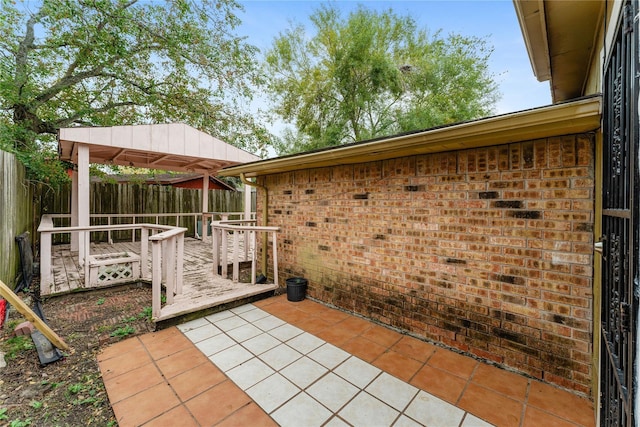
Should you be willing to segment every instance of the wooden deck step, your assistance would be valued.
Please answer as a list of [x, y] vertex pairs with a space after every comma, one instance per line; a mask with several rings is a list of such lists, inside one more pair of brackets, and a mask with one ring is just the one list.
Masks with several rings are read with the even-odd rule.
[[[206, 296], [193, 294], [184, 294], [175, 297], [174, 304], [163, 307], [159, 318], [155, 320], [157, 329], [163, 328], [234, 307], [271, 296], [278, 287], [276, 284], [239, 284], [244, 286], [239, 286], [234, 289], [228, 289], [216, 295], [210, 295]], [[232, 285], [234, 283], [229, 280]]]

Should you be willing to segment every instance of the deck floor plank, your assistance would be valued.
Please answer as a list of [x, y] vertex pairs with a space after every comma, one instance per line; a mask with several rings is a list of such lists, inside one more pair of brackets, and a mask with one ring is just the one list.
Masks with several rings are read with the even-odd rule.
[[[172, 305], [166, 305], [162, 308], [160, 317], [155, 321], [160, 321], [213, 307], [274, 290], [278, 287], [271, 283], [263, 284], [237, 283], [214, 274], [213, 269], [211, 242], [203, 242], [197, 239], [185, 238], [184, 251], [183, 290], [182, 295], [176, 295]], [[78, 289], [84, 289], [84, 270], [80, 266], [77, 259], [77, 253], [72, 253], [68, 244], [53, 246], [53, 260], [54, 282], [49, 295], [69, 292]], [[140, 242], [125, 241], [112, 244], [104, 243], [91, 243], [90, 251], [92, 255], [125, 252], [131, 252], [139, 255], [141, 250]], [[151, 260], [151, 246], [149, 244], [148, 259]], [[146, 273], [146, 277], [151, 277], [150, 266]], [[241, 253], [244, 254], [244, 248], [240, 247]], [[233, 246], [230, 241], [229, 248]]]

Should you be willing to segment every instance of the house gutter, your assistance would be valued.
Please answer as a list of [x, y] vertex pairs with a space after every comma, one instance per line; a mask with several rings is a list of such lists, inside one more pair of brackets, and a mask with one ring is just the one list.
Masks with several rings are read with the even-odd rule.
[[[262, 225], [268, 225], [268, 191], [266, 187], [255, 182], [247, 179], [244, 173], [240, 173], [239, 177], [242, 183], [248, 186], [263, 190], [262, 222]], [[266, 264], [267, 265], [268, 240], [265, 236], [262, 243], [262, 259], [261, 263], [262, 269], [261, 273], [267, 278]]]

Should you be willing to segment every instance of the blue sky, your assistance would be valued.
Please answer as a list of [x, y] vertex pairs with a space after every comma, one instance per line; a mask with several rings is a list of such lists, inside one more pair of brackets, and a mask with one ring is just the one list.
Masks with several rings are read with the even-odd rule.
[[[362, 5], [375, 10], [393, 9], [399, 15], [410, 15], [422, 28], [426, 28], [431, 32], [441, 29], [444, 34], [453, 33], [486, 38], [495, 49], [490, 61], [492, 72], [499, 84], [502, 97], [496, 106], [496, 114], [518, 111], [551, 103], [549, 82], [537, 82], [532, 71], [512, 1], [508, 0], [485, 0], [463, 1], [459, 0], [369, 1], [342, 0], [331, 2], [346, 13]], [[314, 1], [266, 0], [239, 0], [246, 10], [237, 14], [243, 23], [237, 30], [238, 35], [248, 36], [248, 42], [259, 48], [263, 52], [270, 48], [275, 37], [289, 27], [291, 21], [305, 25], [309, 24], [308, 17], [324, 2]]]

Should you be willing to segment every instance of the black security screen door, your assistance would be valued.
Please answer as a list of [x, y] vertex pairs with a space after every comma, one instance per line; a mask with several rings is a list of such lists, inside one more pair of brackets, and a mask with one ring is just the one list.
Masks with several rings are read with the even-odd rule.
[[638, 10], [638, 0], [626, 0], [605, 72], [604, 88], [603, 169], [602, 258], [601, 355], [601, 426], [635, 426], [635, 416], [633, 408], [636, 391], [634, 358], [637, 321], [636, 316], [639, 295], [638, 268], [638, 201], [636, 196], [638, 180], [638, 69], [637, 23], [634, 19]]

